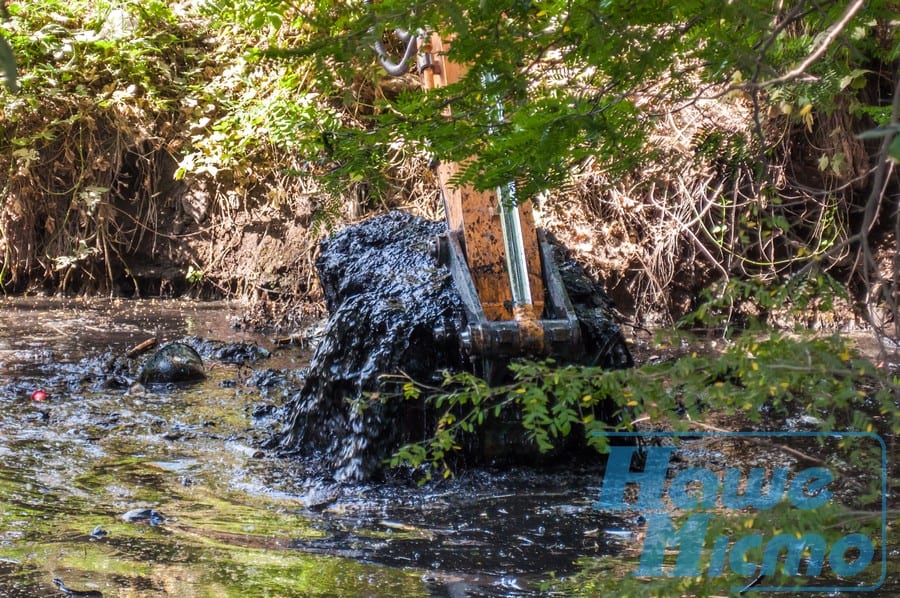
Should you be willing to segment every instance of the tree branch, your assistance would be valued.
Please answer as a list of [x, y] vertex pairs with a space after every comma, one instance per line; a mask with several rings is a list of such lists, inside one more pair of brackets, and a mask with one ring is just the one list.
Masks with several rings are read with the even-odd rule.
[[[865, 206], [860, 234], [864, 281], [867, 286], [867, 302], [874, 303], [877, 299], [875, 286], [882, 285], [889, 291], [881, 294], [893, 316], [896, 336], [900, 336], [900, 307], [896, 299], [897, 288], [891, 283], [896, 280], [898, 266], [896, 262], [892, 263], [892, 281], [886, 280], [880, 270], [870, 245], [868, 236], [874, 226], [894, 168], [894, 163], [890, 157], [889, 152], [894, 135], [888, 134], [883, 138], [877, 159], [877, 165], [869, 196]], [[895, 77], [895, 87], [892, 105], [891, 124], [897, 124], [900, 120], [900, 73]], [[875, 305], [867, 305], [870, 322], [881, 334], [885, 328], [873, 320], [871, 310]], [[900, 230], [900, 209], [894, 227]], [[869, 280], [874, 275], [875, 281]]]
[[841, 32], [864, 4], [866, 0], [854, 0], [845, 10], [840, 20], [829, 28], [823, 38], [818, 47], [798, 66], [783, 75], [770, 80], [755, 84], [756, 87], [765, 87], [783, 83], [801, 76], [811, 64], [820, 58]]

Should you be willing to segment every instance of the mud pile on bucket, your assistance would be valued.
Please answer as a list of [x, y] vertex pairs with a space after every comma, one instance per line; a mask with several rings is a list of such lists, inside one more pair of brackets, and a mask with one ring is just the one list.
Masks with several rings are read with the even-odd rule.
[[311, 362], [304, 387], [286, 406], [287, 423], [278, 444], [285, 450], [318, 455], [321, 465], [334, 471], [337, 480], [358, 480], [370, 476], [411, 429], [423, 430], [420, 412], [418, 426], [411, 422], [420, 406], [399, 400], [354, 402], [380, 389], [379, 376], [402, 371], [421, 381], [444, 369], [464, 366], [456, 343], [438, 342], [434, 331], [437, 326], [456, 332], [463, 325], [463, 307], [448, 271], [437, 264], [430, 251], [431, 242], [444, 227], [397, 211], [345, 229], [323, 242], [317, 268], [330, 317], [323, 338]]
[[[324, 337], [314, 354], [303, 388], [284, 406], [285, 428], [273, 439], [283, 454], [300, 454], [340, 481], [362, 480], [374, 474], [400, 443], [419, 439], [429, 432], [433, 416], [420, 401], [404, 401], [398, 395], [383, 401], [371, 395], [387, 396], [398, 388], [385, 387], [384, 375], [402, 372], [420, 382], [440, 378], [442, 370], [458, 370], [470, 368], [457, 339], [465, 324], [465, 312], [448, 270], [436, 262], [431, 249], [435, 236], [445, 229], [444, 223], [430, 222], [405, 213], [393, 212], [345, 229], [323, 242], [317, 267], [329, 315]], [[575, 264], [564, 263], [561, 272], [577, 304], [578, 315], [600, 365], [625, 368], [632, 363], [617, 326], [609, 317], [608, 302], [599, 290]]]

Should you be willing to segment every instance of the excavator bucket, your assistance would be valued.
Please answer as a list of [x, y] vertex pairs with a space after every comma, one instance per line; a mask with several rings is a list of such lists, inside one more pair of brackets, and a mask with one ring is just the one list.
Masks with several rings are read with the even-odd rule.
[[581, 331], [579, 322], [562, 282], [559, 271], [554, 261], [551, 246], [542, 238], [540, 242], [540, 263], [544, 276], [542, 280], [545, 291], [542, 318], [522, 317], [507, 319], [491, 319], [486, 313], [467, 261], [459, 232], [450, 230], [437, 238], [437, 254], [439, 263], [448, 267], [465, 308], [468, 322], [467, 328], [461, 332], [461, 344], [469, 356], [501, 360], [521, 356], [557, 356], [575, 358], [581, 351]]

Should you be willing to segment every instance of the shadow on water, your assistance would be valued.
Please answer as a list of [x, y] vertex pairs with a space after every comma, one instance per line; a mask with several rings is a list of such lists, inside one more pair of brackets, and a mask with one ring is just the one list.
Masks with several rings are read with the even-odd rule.
[[[589, 470], [475, 472], [423, 489], [397, 483], [341, 485], [311, 476], [300, 462], [271, 458], [257, 449], [276, 425], [276, 409], [302, 388], [309, 353], [294, 347], [275, 347], [270, 339], [231, 328], [231, 305], [116, 301], [97, 302], [6, 299], [0, 307], [0, 595], [29, 597], [98, 592], [105, 596], [405, 596], [532, 595], [540, 578], [575, 571], [579, 559], [614, 554], [625, 549], [628, 522], [612, 520], [589, 508], [598, 493], [599, 474]], [[183, 339], [198, 350], [206, 363], [207, 378], [197, 384], [131, 386], [145, 357], [124, 359], [126, 349], [153, 335], [166, 340]], [[30, 394], [39, 387], [47, 393], [46, 400], [33, 400]], [[159, 519], [135, 517], [141, 510], [154, 510]], [[198, 337], [222, 339], [218, 344]]]

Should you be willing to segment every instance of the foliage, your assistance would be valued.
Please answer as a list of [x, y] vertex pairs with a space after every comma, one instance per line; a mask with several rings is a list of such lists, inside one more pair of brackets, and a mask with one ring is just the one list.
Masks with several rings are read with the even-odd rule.
[[[172, 234], [170, 216], [180, 210], [171, 171], [188, 184], [201, 180], [209, 188], [211, 224], [216, 224], [216, 212], [233, 215], [235, 209], [248, 207], [220, 199], [239, 185], [244, 196], [266, 184], [258, 193], [276, 205], [282, 198], [298, 196], [297, 183], [284, 173], [302, 168], [288, 154], [316, 153], [299, 121], [315, 122], [313, 136], [319, 140], [324, 111], [311, 108], [317, 95], [311, 88], [308, 74], [288, 64], [275, 69], [247, 63], [246, 49], [265, 40], [264, 32], [223, 25], [221, 36], [209, 31], [210, 15], [199, 12], [201, 3], [43, 0], [10, 6], [10, 20], [3, 26], [19, 64], [18, 91], [3, 93], [0, 140], [0, 186], [5, 191], [0, 203], [0, 279], [5, 293], [44, 281], [62, 290], [109, 291], [139, 287], [128, 267], [136, 253], [178, 236]], [[215, 284], [215, 269], [200, 263], [204, 283]]]
[[[594, 155], [608, 168], [625, 168], [643, 160], [644, 138], [662, 104], [693, 99], [705, 85], [736, 81], [735, 89], [757, 96], [771, 87], [771, 102], [795, 107], [796, 118], [812, 123], [812, 109], [827, 113], [840, 105], [841, 95], [855, 95], [871, 73], [859, 62], [875, 58], [892, 60], [894, 39], [879, 39], [879, 27], [897, 8], [890, 2], [874, 2], [853, 17], [839, 34], [839, 42], [825, 48], [823, 58], [796, 77], [774, 84], [768, 83], [822, 45], [822, 34], [837, 23], [845, 7], [834, 2], [817, 9], [802, 1], [784, 5], [762, 0], [741, 3], [655, 2], [526, 2], [510, 0], [407, 3], [388, 0], [376, 3], [315, 2], [299, 14], [309, 39], [270, 53], [298, 55], [315, 62], [319, 88], [371, 114], [363, 134], [353, 127], [342, 129], [333, 149], [343, 175], [365, 172], [370, 179], [378, 169], [359, 148], [383, 146], [398, 139], [425, 146], [440, 159], [460, 161], [477, 156], [461, 177], [488, 188], [510, 180], [522, 181], [525, 195], [562, 184], [568, 178], [571, 166]], [[453, 41], [448, 57], [470, 68], [461, 82], [425, 96], [415, 89], [394, 98], [347, 97], [348, 89], [363, 76], [374, 86], [381, 77], [373, 66], [374, 52], [370, 49], [379, 36], [394, 28], [435, 30]], [[255, 16], [277, 11], [279, 3], [260, 2]], [[497, 102], [503, 106], [503, 122], [495, 122]]]
[[[867, 264], [858, 275], [867, 287], [877, 286], [879, 268], [854, 215], [875, 205], [884, 192], [865, 198], [861, 192], [897, 153], [896, 111], [890, 106], [899, 51], [895, 1], [832, 3], [750, 1], [730, 3], [589, 1], [456, 0], [451, 2], [314, 2], [299, 4], [278, 1], [222, 0], [212, 3], [224, 23], [263, 30], [267, 41], [247, 53], [258, 65], [292, 66], [306, 73], [315, 96], [297, 89], [300, 110], [272, 110], [253, 99], [276, 125], [270, 131], [299, 130], [296, 146], [307, 158], [295, 172], [317, 175], [329, 191], [339, 194], [363, 181], [378, 195], [397, 186], [397, 151], [465, 164], [456, 179], [485, 189], [516, 180], [520, 197], [534, 197], [547, 190], [554, 201], [570, 193], [574, 181], [588, 173], [599, 179], [600, 202], [615, 194], [621, 181], [634, 180], [638, 203], [649, 204], [631, 235], [642, 239], [663, 221], [678, 230], [676, 252], [670, 243], [657, 243], [659, 253], [641, 265], [670, 262], [688, 247], [702, 247], [703, 260], [722, 277], [756, 277], [771, 282], [810, 268], [820, 271], [846, 267], [860, 251]], [[452, 44], [447, 57], [468, 69], [458, 83], [423, 94], [414, 75], [391, 82], [376, 63], [374, 46], [379, 39], [392, 48], [394, 28], [438, 32]], [[188, 156], [186, 171], [220, 159], [199, 137], [194, 158]], [[709, 129], [671, 130], [682, 112], [713, 123]], [[237, 125], [206, 137], [212, 143], [268, 128], [266, 123], [252, 130]], [[239, 102], [231, 116], [244, 121], [255, 109]], [[673, 199], [660, 206], [649, 200], [660, 187]], [[647, 275], [656, 286], [667, 286], [672, 272]], [[884, 211], [875, 211], [884, 230], [892, 227]], [[235, 159], [255, 155], [238, 145]], [[687, 133], [690, 148], [673, 150]], [[885, 151], [876, 151], [871, 142], [884, 139]]]
[[[886, 142], [885, 156], [897, 156], [896, 119], [889, 101], [898, 53], [895, 2], [840, 3], [748, 1], [739, 3], [586, 1], [457, 0], [450, 2], [287, 2], [280, 0], [210, 0], [200, 3], [44, 0], [13, 4], [4, 31], [20, 64], [20, 95], [4, 94], [4, 120], [11, 165], [45, 166], [70, 129], [100, 113], [124, 139], [146, 132], [154, 153], [170, 155], [179, 165], [177, 176], [188, 182], [208, 179], [275, 199], [291, 193], [316, 194], [316, 204], [334, 215], [348, 202], [409, 204], [412, 197], [437, 197], [432, 188], [422, 192], [425, 156], [466, 162], [460, 177], [484, 188], [515, 179], [522, 197], [546, 190], [565, 197], [579, 176], [600, 173], [604, 201], [621, 181], [640, 180], [635, 190], [650, 198], [655, 188], [670, 186], [679, 206], [649, 206], [638, 237], [662, 220], [676, 219], [680, 245], [705, 247], [707, 260], [725, 276], [788, 277], [818, 260], [824, 270], [845, 265], [858, 235], [853, 214], [864, 206], [858, 190], [872, 180], [874, 143]], [[413, 76], [391, 82], [376, 63], [373, 45], [396, 27], [434, 29], [453, 41], [449, 57], [471, 68], [460, 83], [424, 95]], [[78, 249], [82, 241], [106, 254], [89, 235], [69, 230], [67, 243], [48, 249], [45, 268], [53, 273], [57, 258], [94, 276], [100, 275], [97, 261]], [[684, 155], [673, 159], [673, 147], [682, 144], [671, 124], [692, 110], [735, 115], [743, 124], [690, 131]], [[89, 181], [81, 164], [63, 179], [72, 198], [89, 186], [110, 188], [103, 204], [116, 193], [109, 181]], [[699, 179], [714, 171], [707, 187], [685, 194], [682, 176]], [[107, 234], [117, 251], [128, 253], [132, 244], [121, 235]], [[145, 209], [137, 216], [149, 227]]]
[[836, 300], [847, 299], [846, 289], [832, 276], [820, 272], [806, 271], [781, 280], [774, 284], [769, 284], [763, 279], [745, 279], [735, 278], [708, 286], [698, 297], [698, 304], [695, 310], [685, 315], [678, 324], [682, 328], [693, 327], [701, 330], [718, 332], [727, 338], [746, 327], [760, 328], [774, 312], [788, 314], [788, 319], [797, 322], [797, 327], [802, 330], [800, 314], [812, 310], [823, 313], [833, 312]]
[[[519, 422], [540, 452], [550, 451], [572, 433], [583, 437], [584, 443], [603, 453], [607, 446], [606, 432], [636, 429], [636, 425], [687, 431], [723, 417], [761, 430], [781, 430], [787, 418], [803, 413], [820, 419], [820, 431], [860, 431], [894, 435], [900, 432], [900, 378], [877, 367], [854, 351], [851, 340], [841, 335], [825, 336], [803, 333], [792, 336], [758, 325], [724, 341], [724, 349], [713, 351], [693, 351], [664, 360], [647, 363], [632, 370], [605, 371], [599, 368], [557, 364], [552, 361], [511, 363], [512, 382], [494, 388], [470, 374], [445, 374], [441, 387], [424, 387], [409, 381], [403, 388], [404, 400], [424, 400], [440, 414], [433, 437], [401, 447], [390, 460], [392, 465], [426, 466], [428, 478], [436, 468], [446, 477], [452, 474], [452, 454], [463, 446], [466, 434], [490, 433], [491, 426], [502, 420]], [[656, 341], [659, 350], [702, 346], [702, 340], [682, 330]], [[756, 286], [753, 290], [763, 303], [786, 292], [797, 294], [797, 286], [791, 282], [779, 290]], [[711, 322], [704, 316], [717, 310], [711, 302], [684, 323]], [[611, 410], [612, 417], [602, 418], [597, 415]]]
[[[763, 329], [745, 332], [727, 342], [722, 351], [685, 353], [672, 359], [645, 364], [633, 370], [610, 371], [544, 362], [525, 362], [511, 365], [514, 380], [494, 389], [467, 374], [446, 375], [441, 388], [427, 389], [408, 382], [403, 390], [406, 400], [425, 400], [441, 413], [435, 436], [422, 442], [401, 447], [390, 460], [393, 467], [403, 464], [420, 467], [422, 483], [436, 470], [446, 477], [452, 474], [453, 452], [465, 444], [466, 435], [495, 433], [497, 421], [518, 421], [542, 452], [564, 443], [568, 435], [576, 435], [601, 452], [606, 448], [609, 431], [659, 430], [701, 431], [726, 429], [784, 431], [787, 419], [802, 416], [820, 431], [873, 431], [888, 439], [900, 432], [900, 378], [878, 368], [854, 352], [851, 341], [844, 337], [789, 336]], [[545, 580], [543, 590], [584, 596], [614, 593], [621, 596], [718, 595], [748, 582], [732, 575], [658, 579], [636, 578], [624, 565], [610, 558], [584, 559], [579, 572], [566, 578]], [[790, 530], [799, 526], [836, 535], [849, 515], [840, 510], [819, 509], [798, 515], [795, 509], [785, 513], [723, 513], [714, 517], [708, 537], [749, 529], [770, 530], [780, 528], [779, 521], [790, 521]], [[828, 446], [829, 459], [864, 472], [880, 471], [880, 455], [862, 454], [843, 446]], [[700, 340], [683, 333], [661, 341], [658, 350], [701, 345]], [[881, 495], [880, 486], [862, 500], [879, 508]], [[607, 422], [596, 418], [595, 413], [608, 410], [612, 404], [616, 416]], [[888, 488], [898, 483], [893, 473]]]
[[167, 2], [101, 2], [44, 0], [11, 5], [5, 30], [20, 66], [18, 91], [3, 97], [0, 167], [4, 189], [0, 233], [5, 273], [15, 286], [19, 277], [35, 275], [32, 269], [39, 265], [46, 280], [57, 280], [60, 289], [82, 286], [110, 290], [116, 278], [128, 272], [125, 255], [137, 246], [152, 223], [156, 206], [157, 154], [167, 152], [174, 143], [181, 100], [200, 64], [199, 54], [191, 49], [199, 45], [200, 37], [178, 20]]

